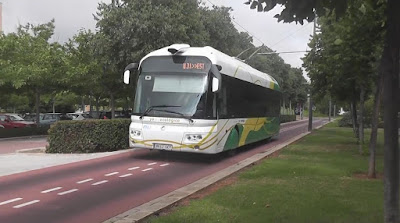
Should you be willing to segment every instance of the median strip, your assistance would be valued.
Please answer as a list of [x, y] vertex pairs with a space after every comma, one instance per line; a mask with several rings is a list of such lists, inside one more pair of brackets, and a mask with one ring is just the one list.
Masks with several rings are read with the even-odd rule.
[[15, 199], [11, 199], [0, 203], [0, 206], [3, 205], [7, 204], [21, 200], [23, 199], [21, 198], [13, 198]]
[[47, 193], [62, 189], [62, 187], [54, 187], [56, 188], [52, 188], [47, 190], [41, 191], [41, 193]]
[[93, 186], [103, 184], [108, 182], [108, 180], [102, 180], [104, 181], [100, 181], [92, 184]]
[[106, 176], [110, 176], [118, 174], [120, 172], [114, 172], [110, 173], [104, 175]]
[[19, 208], [23, 207], [36, 203], [40, 202], [40, 200], [35, 200], [28, 202], [18, 205], [17, 205], [12, 208]]
[[63, 195], [71, 193], [78, 191], [78, 189], [72, 189], [70, 190], [58, 193], [58, 195]]
[[81, 181], [78, 181], [77, 184], [80, 184], [88, 182], [94, 180], [91, 178], [86, 179]]

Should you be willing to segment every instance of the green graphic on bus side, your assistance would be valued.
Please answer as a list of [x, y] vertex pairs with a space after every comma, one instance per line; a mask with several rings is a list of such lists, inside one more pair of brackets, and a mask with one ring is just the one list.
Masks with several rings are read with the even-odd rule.
[[238, 124], [232, 128], [226, 142], [224, 146], [224, 151], [236, 148], [240, 146], [262, 140], [273, 136], [278, 133], [280, 124], [279, 119], [275, 117], [273, 118], [258, 118], [248, 119], [244, 125]]

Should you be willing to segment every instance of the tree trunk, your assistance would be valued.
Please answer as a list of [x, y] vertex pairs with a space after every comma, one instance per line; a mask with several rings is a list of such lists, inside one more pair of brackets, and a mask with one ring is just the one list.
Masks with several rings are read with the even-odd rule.
[[55, 97], [56, 96], [52, 95], [52, 100], [51, 98], [52, 102], [52, 110], [54, 114], [55, 112]]
[[387, 28], [384, 49], [382, 59], [382, 64], [384, 79], [384, 94], [383, 98], [384, 108], [384, 219], [385, 223], [397, 223], [400, 221], [399, 216], [399, 167], [398, 116], [400, 100], [400, 76], [399, 72], [400, 46], [400, 1], [396, 0], [388, 0], [387, 11], [387, 22], [386, 26]]
[[309, 118], [308, 127], [308, 131], [310, 131], [311, 133], [312, 129], [312, 115], [313, 111], [312, 106], [313, 108], [313, 102], [311, 97], [311, 93], [309, 99]]
[[82, 96], [81, 101], [82, 99], [81, 104], [81, 108], [82, 112], [85, 112], [85, 107], [84, 96]]
[[100, 97], [96, 97], [96, 110], [97, 118], [101, 118], [100, 115], [100, 110], [99, 103]]
[[365, 90], [364, 86], [361, 86], [360, 93], [360, 114], [358, 118], [359, 118], [359, 153], [361, 154], [363, 153], [364, 135], [364, 110], [365, 94]]
[[111, 114], [111, 119], [114, 119], [115, 117], [115, 102], [114, 93], [110, 93], [110, 98]]
[[331, 106], [332, 108], [331, 98], [329, 101], [329, 123], [331, 120], [331, 109], [332, 111]]
[[368, 177], [371, 178], [376, 178], [376, 170], [375, 166], [376, 154], [377, 134], [379, 118], [379, 111], [381, 98], [383, 87], [383, 76], [380, 72], [378, 79], [376, 83], [376, 89], [374, 95], [374, 108], [371, 123], [371, 133], [369, 149], [370, 153], [369, 160]]
[[92, 95], [89, 95], [89, 106], [90, 104], [89, 108], [90, 110], [89, 111], [89, 115], [92, 116], [93, 112], [93, 102], [92, 104], [93, 99], [92, 101], [93, 97]]
[[36, 88], [35, 93], [35, 103], [36, 117], [35, 119], [38, 126], [40, 123], [40, 93], [39, 88]]
[[353, 100], [353, 101], [350, 106], [351, 106], [351, 110], [350, 110], [352, 118], [353, 131], [357, 140], [357, 143], [359, 143], [359, 136], [358, 127], [357, 114], [357, 110], [355, 102], [355, 100]]
[[333, 113], [335, 119], [336, 117], [336, 103], [334, 106]]

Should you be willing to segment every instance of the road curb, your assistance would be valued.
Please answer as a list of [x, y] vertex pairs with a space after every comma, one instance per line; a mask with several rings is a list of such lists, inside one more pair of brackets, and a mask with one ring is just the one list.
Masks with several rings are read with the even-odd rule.
[[[162, 210], [171, 206], [177, 202], [209, 186], [229, 176], [238, 171], [255, 163], [272, 154], [293, 143], [307, 135], [312, 132], [306, 132], [294, 137], [283, 143], [275, 146], [265, 151], [256, 154], [248, 158], [222, 170], [176, 190], [169, 193], [125, 212], [107, 220], [102, 223], [126, 223], [137, 222], [142, 220]], [[319, 126], [314, 129], [318, 129], [330, 122], [327, 122]]]
[[0, 138], [0, 141], [12, 140], [25, 139], [39, 138], [43, 138], [49, 136], [47, 135], [34, 135], [32, 136], [22, 136], [14, 137]]
[[16, 150], [15, 153], [45, 153], [46, 147], [36, 147], [38, 148], [34, 148], [24, 149]]

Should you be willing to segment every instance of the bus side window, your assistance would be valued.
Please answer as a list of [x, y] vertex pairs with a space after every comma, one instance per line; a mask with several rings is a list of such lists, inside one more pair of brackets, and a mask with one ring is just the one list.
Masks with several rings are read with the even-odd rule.
[[218, 103], [217, 103], [219, 107], [218, 111], [220, 119], [221, 118], [230, 118], [226, 116], [228, 116], [227, 107], [228, 104], [227, 99], [227, 86], [223, 84], [220, 93], [218, 95]]

